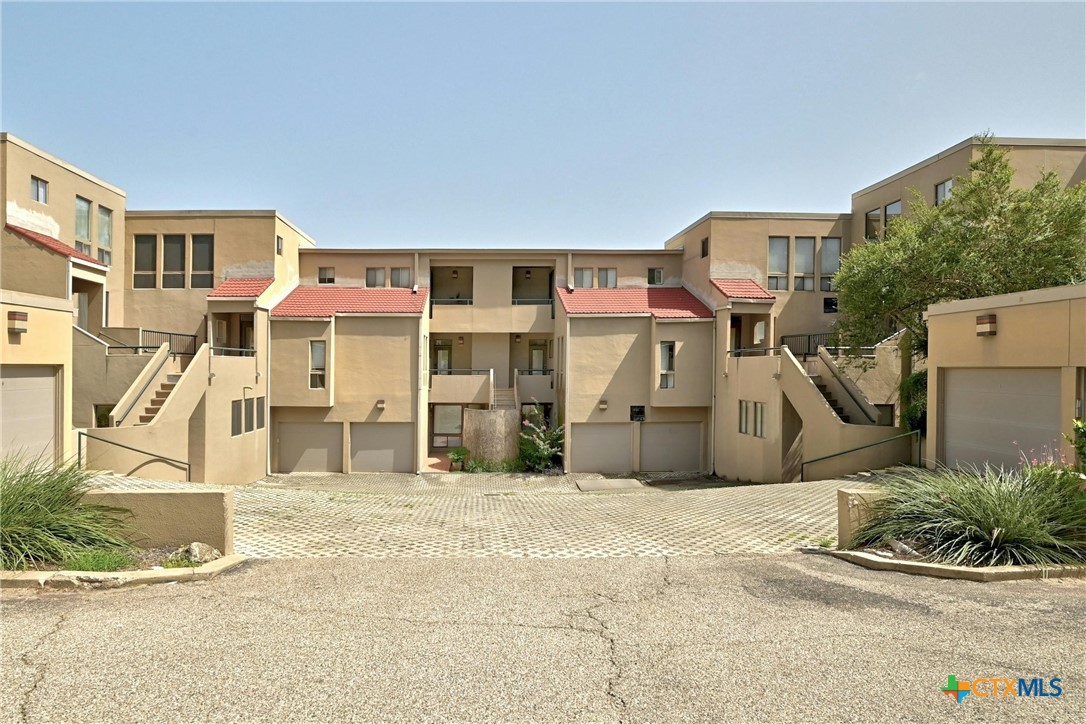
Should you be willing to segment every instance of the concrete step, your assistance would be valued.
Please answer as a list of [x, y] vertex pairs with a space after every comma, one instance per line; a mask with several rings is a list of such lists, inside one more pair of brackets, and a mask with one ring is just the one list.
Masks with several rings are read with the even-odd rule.
[[150, 406], [156, 409], [162, 406], [167, 398], [167, 396], [160, 397], [156, 395], [156, 397], [150, 400], [149, 403]]
[[140, 423], [147, 424], [154, 420], [155, 414], [141, 414], [139, 417]]

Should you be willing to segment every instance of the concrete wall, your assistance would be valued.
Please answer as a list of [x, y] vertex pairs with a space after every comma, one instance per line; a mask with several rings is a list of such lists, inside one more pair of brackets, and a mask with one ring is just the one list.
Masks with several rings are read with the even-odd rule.
[[[273, 381], [271, 405], [278, 406], [327, 407], [332, 404], [332, 393], [335, 377], [335, 357], [334, 320], [283, 320], [273, 319], [271, 323], [271, 376]], [[324, 389], [310, 389], [310, 340], [323, 340], [326, 344], [326, 384]]]
[[410, 252], [392, 253], [360, 253], [355, 250], [316, 249], [300, 254], [300, 264], [299, 283], [304, 286], [317, 286], [319, 267], [331, 267], [335, 269], [335, 286], [366, 287], [366, 270], [370, 268], [384, 269], [385, 287], [391, 286], [391, 269], [396, 268], [408, 268], [412, 270], [411, 277], [412, 284], [416, 282], [415, 265], [415, 254]]
[[598, 272], [599, 268], [615, 268], [617, 272], [617, 287], [647, 287], [648, 268], [663, 268], [664, 286], [681, 286], [683, 279], [683, 256], [669, 251], [656, 252], [632, 251], [621, 255], [586, 252], [574, 252], [571, 256], [568, 279], [572, 281], [574, 269], [586, 267], [594, 270], [593, 276], [594, 286], [599, 287]]
[[94, 409], [96, 405], [115, 405], [128, 391], [134, 381], [147, 365], [152, 356], [129, 353], [108, 354], [108, 345], [73, 326], [71, 330], [73, 350], [73, 392], [72, 425], [77, 428], [94, 428], [96, 424]]
[[131, 491], [95, 490], [84, 495], [81, 502], [126, 509], [132, 514], [127, 522], [132, 530], [128, 540], [143, 547], [181, 547], [197, 541], [210, 545], [225, 555], [233, 554], [233, 492], [228, 490], [210, 491], [182, 490], [171, 489]]
[[[4, 261], [0, 266], [0, 289], [68, 300], [69, 258], [50, 251], [3, 228], [0, 232], [0, 257]], [[69, 301], [66, 307], [70, 317], [72, 313], [72, 303]]]
[[480, 410], [465, 408], [463, 414], [463, 444], [470, 452], [473, 457], [483, 457], [493, 460], [506, 460], [516, 458], [519, 452], [520, 411], [507, 409], [491, 410]]

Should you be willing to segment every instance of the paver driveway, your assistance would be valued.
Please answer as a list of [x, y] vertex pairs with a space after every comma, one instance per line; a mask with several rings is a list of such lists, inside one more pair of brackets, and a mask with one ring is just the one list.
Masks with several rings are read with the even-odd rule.
[[[506, 475], [433, 474], [429, 475], [351, 474], [273, 476], [254, 484], [235, 488], [235, 547], [237, 552], [258, 557], [356, 556], [376, 558], [421, 557], [477, 557], [584, 558], [592, 557], [770, 553], [793, 549], [804, 542], [835, 538], [835, 491], [842, 481], [727, 487], [667, 484], [647, 485], [626, 493], [585, 493], [578, 490], [575, 476], [541, 477]], [[185, 485], [103, 475], [95, 482], [104, 487], [135, 489]]]

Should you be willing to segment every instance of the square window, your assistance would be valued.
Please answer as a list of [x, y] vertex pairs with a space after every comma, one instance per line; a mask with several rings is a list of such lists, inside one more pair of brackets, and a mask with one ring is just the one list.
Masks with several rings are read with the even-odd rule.
[[838, 297], [825, 297], [823, 300], [823, 309], [824, 313], [838, 313]]
[[44, 204], [48, 204], [48, 182], [35, 176], [31, 176], [31, 199], [37, 202]]
[[599, 268], [597, 275], [597, 281], [599, 288], [617, 288], [617, 268]]
[[794, 291], [814, 291], [814, 280], [813, 276], [810, 277], [796, 276], [794, 278]]
[[773, 291], [786, 291], [789, 289], [787, 276], [768, 276], [768, 290]]
[[84, 254], [88, 255], [92, 255], [92, 248], [90, 244], [85, 242], [77, 241], [75, 247], [76, 245], [76, 250]]
[[99, 249], [97, 254], [99, 262], [107, 266], [111, 266], [111, 251], [104, 249]]
[[385, 268], [366, 268], [366, 287], [385, 287]]
[[663, 268], [648, 268], [648, 285], [663, 285]]
[[954, 179], [948, 179], [935, 185], [935, 205], [938, 206], [945, 202], [950, 195], [954, 184]]
[[412, 288], [411, 270], [409, 267], [391, 268], [391, 286], [395, 288]]
[[574, 271], [574, 288], [593, 288], [593, 268], [576, 268]]
[[319, 267], [318, 272], [318, 284], [335, 284], [335, 267]]

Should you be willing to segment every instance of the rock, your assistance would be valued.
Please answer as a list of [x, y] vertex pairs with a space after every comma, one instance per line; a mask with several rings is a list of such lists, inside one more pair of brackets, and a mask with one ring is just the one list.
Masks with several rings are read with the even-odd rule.
[[170, 558], [187, 558], [200, 563], [207, 563], [222, 557], [222, 553], [208, 544], [198, 542], [194, 542], [185, 547], [180, 548], [171, 555]]
[[916, 556], [920, 556], [915, 550], [906, 544], [894, 539], [890, 540], [890, 546], [893, 551], [901, 555]]

